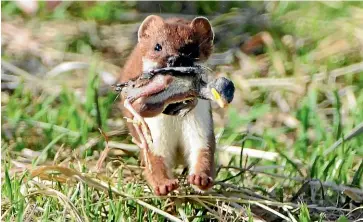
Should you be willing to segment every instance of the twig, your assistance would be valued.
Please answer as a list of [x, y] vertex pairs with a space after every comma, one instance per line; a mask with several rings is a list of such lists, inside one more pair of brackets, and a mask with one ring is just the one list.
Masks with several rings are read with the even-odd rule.
[[119, 149], [131, 152], [136, 152], [140, 151], [140, 149], [137, 145], [122, 143], [117, 142], [113, 141], [109, 141], [109, 145], [110, 149]]
[[183, 221], [184, 222], [189, 222], [189, 221], [186, 214], [185, 213], [182, 207], [182, 203], [181, 199], [175, 199], [174, 201], [177, 209]]
[[174, 222], [181, 222], [183, 221], [179, 219], [174, 216], [155, 207], [147, 203], [128, 194], [118, 190], [114, 187], [110, 186], [109, 184], [105, 184], [101, 181], [99, 182], [95, 180], [85, 176], [76, 170], [64, 167], [56, 166], [43, 166], [45, 167], [40, 167], [33, 171], [32, 170], [31, 176], [34, 177], [39, 176], [47, 171], [56, 171], [60, 172], [69, 177], [72, 177], [87, 184], [88, 185], [94, 187], [94, 188], [103, 190], [107, 192], [111, 191], [119, 196], [133, 199], [136, 203], [157, 213]]
[[80, 214], [77, 210], [73, 203], [62, 193], [58, 191], [51, 188], [47, 187], [44, 185], [35, 181], [31, 181], [42, 188], [40, 190], [36, 192], [32, 193], [32, 195], [39, 194], [43, 194], [56, 197], [66, 206], [68, 206], [78, 222], [83, 222], [82, 218], [81, 218]]
[[108, 138], [106, 134], [99, 128], [99, 130], [101, 134], [105, 140], [105, 148], [101, 154], [99, 160], [97, 161], [96, 168], [98, 172], [99, 172], [105, 159], [107, 156], [110, 149], [109, 150], [108, 142]]
[[[331, 188], [332, 189], [339, 192], [349, 191], [356, 194], [363, 195], [363, 190], [356, 188], [343, 185], [338, 185], [333, 182], [324, 182], [317, 180], [313, 180], [309, 181], [310, 186], [311, 185], [317, 186], [315, 185], [320, 185]], [[274, 177], [286, 179], [293, 180], [300, 182], [304, 182], [309, 180], [301, 177], [289, 177], [282, 175], [265, 172], [261, 171], [262, 170], [246, 169], [237, 167], [229, 166], [221, 166], [221, 168], [225, 168], [229, 169], [230, 168], [245, 171], [249, 171], [255, 173], [259, 173], [267, 175]]]
[[[259, 158], [272, 161], [276, 161], [279, 156], [279, 154], [275, 152], [258, 150], [256, 149], [247, 148], [243, 148], [243, 152], [242, 155], [245, 156], [249, 155], [247, 156], [254, 158]], [[241, 155], [240, 154], [242, 148], [238, 146], [218, 146], [217, 149], [217, 151], [222, 152], [226, 152], [237, 155]]]
[[21, 122], [24, 122], [30, 124], [36, 127], [39, 127], [45, 129], [52, 129], [59, 132], [60, 133], [66, 133], [66, 134], [71, 136], [78, 137], [80, 136], [80, 133], [78, 132], [73, 131], [69, 129], [56, 125], [48, 123], [31, 120], [25, 120]]
[[64, 62], [56, 66], [44, 75], [49, 78], [53, 78], [59, 75], [60, 74], [70, 71], [80, 69], [87, 69], [90, 67], [89, 63], [83, 62]]
[[[232, 201], [228, 201], [231, 205], [240, 211], [240, 213], [244, 215], [244, 216], [248, 216], [247, 215], [245, 208], [244, 209], [241, 205], [237, 204], [237, 201], [234, 201], [230, 200]], [[217, 194], [217, 196], [225, 198], [229, 199], [228, 198], [221, 194]]]
[[219, 221], [223, 221], [224, 220], [220, 217], [219, 217], [217, 212], [211, 208], [206, 205], [203, 201], [198, 198], [194, 197], [196, 198], [191, 198], [191, 200], [193, 200], [201, 205], [212, 213], [213, 213], [213, 216], [217, 218]]
[[[278, 207], [285, 207], [288, 209], [299, 208], [300, 206], [299, 204], [295, 203], [283, 203], [275, 201], [261, 200], [247, 200], [239, 198], [233, 197], [227, 197], [211, 195], [207, 196], [195, 195], [178, 195], [158, 196], [153, 195], [151, 196], [144, 196], [136, 197], [124, 198], [132, 200], [137, 199], [152, 199], [157, 198], [161, 199], [174, 198], [189, 198], [196, 197], [202, 199], [215, 199], [224, 201], [229, 202], [233, 202], [245, 204], [255, 204], [256, 202]], [[323, 206], [321, 207], [314, 204], [307, 205], [307, 207], [311, 209], [315, 209], [321, 211], [326, 211], [331, 210], [345, 212], [349, 212], [352, 210], [342, 208], [334, 207], [327, 207]]]
[[361, 63], [356, 63], [348, 66], [336, 69], [329, 72], [330, 76], [330, 78], [333, 78], [334, 80], [338, 77], [343, 75], [354, 74], [359, 73], [363, 71], [363, 62], [359, 62]]
[[287, 212], [288, 215], [292, 222], [297, 222], [297, 221], [294, 216], [293, 216], [289, 210], [290, 209], [285, 208], [287, 207], [282, 207], [282, 209], [286, 212]]
[[24, 79], [31, 80], [35, 80], [35, 81], [39, 80], [38, 78], [30, 74], [22, 69], [21, 69], [14, 65], [4, 60], [2, 60], [1, 63], [2, 68], [4, 68], [17, 75], [24, 78]]
[[268, 211], [269, 211], [274, 214], [287, 221], [291, 221], [290, 218], [289, 218], [273, 209], [263, 204], [256, 202], [255, 204], [260, 207]]
[[[95, 138], [90, 138], [87, 142], [87, 143], [75, 149], [74, 153], [77, 155], [83, 154], [84, 152], [94, 146], [100, 141], [102, 137], [99, 137]], [[122, 135], [126, 134], [126, 129], [122, 130], [111, 131], [107, 133], [106, 134], [107, 137], [111, 137], [115, 136]]]
[[341, 138], [338, 140], [330, 147], [324, 151], [324, 156], [329, 154], [331, 152], [335, 150], [343, 141], [347, 141], [355, 137], [356, 136], [361, 135], [359, 134], [363, 133], [363, 122], [362, 122], [359, 124], [353, 129], [348, 133], [348, 135], [343, 138]]
[[[239, 192], [243, 195], [248, 197], [248, 199], [255, 200], [266, 200], [273, 201], [273, 199], [266, 197], [254, 192], [251, 190], [241, 187], [237, 185], [231, 184], [230, 183], [220, 182], [216, 181], [215, 183], [220, 185], [223, 187], [228, 188], [232, 188], [235, 193]], [[229, 195], [225, 195], [223, 196], [227, 196]], [[226, 194], [228, 194], [227, 192]]]
[[62, 134], [60, 135], [53, 140], [44, 148], [39, 156], [35, 161], [33, 165], [36, 166], [40, 161], [43, 156], [47, 153], [50, 148], [52, 148], [52, 146], [56, 144], [60, 139], [66, 135], [67, 134]]
[[[58, 65], [44, 75], [48, 78], [53, 78], [63, 73], [68, 72], [73, 70], [84, 69], [89, 69], [91, 65], [87, 62], [74, 61], [72, 62], [64, 62]], [[114, 75], [107, 71], [102, 69], [97, 69], [95, 70], [105, 83], [110, 85], [115, 83], [117, 79]], [[103, 62], [99, 62], [104, 65], [106, 64]]]
[[44, 81], [43, 81], [37, 77], [30, 74], [24, 70], [19, 68], [12, 64], [4, 60], [2, 60], [1, 63], [2, 67], [19, 76], [29, 81], [35, 85], [35, 86], [39, 86], [48, 93], [53, 95], [58, 93], [60, 90], [60, 88], [54, 84], [52, 85]]
[[[312, 81], [320, 81], [324, 80], [328, 78], [334, 78], [344, 75], [361, 73], [363, 70], [363, 62], [359, 62], [361, 63], [356, 63], [348, 66], [325, 72], [321, 72], [313, 74], [295, 78], [259, 78], [242, 80], [249, 86], [252, 87], [285, 87], [293, 91], [302, 92], [302, 85]], [[240, 75], [239, 73], [235, 73], [237, 74], [232, 76], [235, 78], [236, 82], [241, 82], [237, 79]]]
[[[276, 161], [279, 156], [279, 154], [275, 152], [258, 150], [249, 148], [244, 148], [243, 151], [243, 155], [247, 155], [250, 157], [255, 158], [259, 158], [274, 161]], [[140, 150], [137, 146], [131, 144], [119, 143], [114, 141], [110, 141], [109, 144], [110, 148], [123, 149], [132, 152], [136, 152]], [[218, 146], [217, 149], [218, 152], [228, 152], [232, 154], [237, 154], [239, 155], [241, 148], [237, 146]]]

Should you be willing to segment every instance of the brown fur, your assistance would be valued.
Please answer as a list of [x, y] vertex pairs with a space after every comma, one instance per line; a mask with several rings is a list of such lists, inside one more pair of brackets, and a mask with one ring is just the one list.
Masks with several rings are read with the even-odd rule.
[[[176, 179], [171, 179], [169, 175], [168, 176], [169, 169], [165, 166], [164, 159], [163, 157], [157, 156], [152, 153], [151, 151], [147, 153], [149, 163], [150, 161], [151, 169], [145, 166], [145, 170], [144, 172], [146, 179], [154, 191], [156, 195], [165, 195], [174, 190], [178, 187], [178, 180]], [[144, 156], [143, 152], [145, 152], [145, 150], [141, 150], [140, 154], [140, 158]]]
[[198, 189], [205, 190], [209, 188], [213, 185], [214, 171], [214, 167], [211, 168], [211, 166], [214, 166], [214, 155], [213, 157], [214, 151], [213, 152], [214, 145], [209, 148], [199, 152], [198, 157], [198, 164], [194, 167], [195, 171], [194, 173], [188, 176], [188, 182], [191, 184], [195, 185], [200, 188]]

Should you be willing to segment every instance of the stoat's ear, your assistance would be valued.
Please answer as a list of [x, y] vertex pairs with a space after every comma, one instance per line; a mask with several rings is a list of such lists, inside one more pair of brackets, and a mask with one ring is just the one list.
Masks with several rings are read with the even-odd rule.
[[156, 31], [157, 30], [162, 26], [163, 26], [164, 22], [162, 18], [159, 16], [153, 15], [151, 15], [146, 18], [145, 19], [140, 26], [138, 32], [138, 40], [139, 42], [142, 38], [146, 38], [151, 35], [152, 30]]
[[207, 38], [211, 41], [215, 40], [214, 39], [214, 33], [211, 25], [208, 19], [204, 17], [196, 17], [191, 23], [190, 25], [198, 35], [204, 39]]

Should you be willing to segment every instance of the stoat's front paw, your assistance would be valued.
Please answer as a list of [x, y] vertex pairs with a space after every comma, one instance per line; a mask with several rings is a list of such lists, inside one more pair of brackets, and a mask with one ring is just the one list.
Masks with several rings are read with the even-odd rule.
[[160, 196], [161, 195], [166, 195], [172, 191], [178, 188], [178, 180], [176, 179], [163, 179], [165, 180], [154, 182], [156, 182], [155, 185], [152, 186], [155, 194]]
[[213, 186], [213, 178], [209, 176], [205, 173], [201, 173], [199, 174], [192, 174], [188, 176], [188, 181], [191, 185], [195, 185], [196, 186], [201, 190], [207, 190]]

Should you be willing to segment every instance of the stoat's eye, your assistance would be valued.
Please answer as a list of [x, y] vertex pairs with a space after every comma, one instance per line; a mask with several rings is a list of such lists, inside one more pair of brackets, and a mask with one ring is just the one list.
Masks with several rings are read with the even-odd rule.
[[162, 46], [160, 44], [156, 44], [155, 48], [153, 49], [156, 51], [161, 51], [162, 50]]

